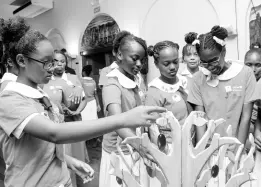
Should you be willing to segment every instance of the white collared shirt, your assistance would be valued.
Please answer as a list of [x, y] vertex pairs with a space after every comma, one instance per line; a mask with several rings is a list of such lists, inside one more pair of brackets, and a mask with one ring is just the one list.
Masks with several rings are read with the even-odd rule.
[[115, 60], [110, 66], [111, 70], [112, 69], [118, 68], [118, 65]]
[[114, 69], [106, 75], [108, 76], [106, 77], [117, 77], [118, 80], [122, 87], [123, 86], [125, 88], [130, 89], [134, 89], [134, 88], [139, 86], [139, 82], [136, 78], [135, 76], [135, 81], [134, 81], [127, 77], [123, 74], [120, 72], [118, 68], [116, 68]]
[[[185, 67], [185, 68], [180, 74], [181, 76], [190, 77], [188, 78], [193, 78], [193, 74], [189, 71], [187, 67]], [[199, 66], [199, 71], [203, 70], [201, 69], [203, 68]]]
[[205, 68], [203, 68], [200, 70], [204, 73], [203, 74], [207, 76], [207, 77], [206, 81], [209, 86], [214, 87], [218, 86], [220, 80], [229, 80], [233, 78], [238, 75], [241, 71], [243, 69], [244, 65], [238, 63], [233, 61], [231, 65], [223, 74], [213, 77], [210, 71]]
[[[3, 91], [13, 91], [18, 93], [24, 96], [35, 99], [39, 99], [45, 97], [43, 96], [48, 97], [48, 95], [39, 87], [36, 89], [33, 88], [24, 84], [16, 82], [11, 82], [7, 84]], [[25, 127], [31, 119], [38, 115], [42, 115], [39, 113], [34, 113], [25, 118], [24, 120], [20, 125], [16, 127], [12, 134], [18, 139], [20, 139], [24, 133], [23, 131]]]
[[6, 72], [3, 76], [1, 80], [1, 84], [2, 83], [5, 81], [16, 81], [17, 80], [17, 76], [11, 73]]
[[[68, 85], [71, 86], [75, 86], [77, 85], [72, 84], [74, 83], [68, 79], [68, 75], [64, 72], [62, 75], [61, 79], [65, 80]], [[82, 93], [82, 97], [85, 97], [85, 93], [82, 87], [83, 86], [78, 86], [79, 87], [83, 90]], [[55, 80], [55, 78], [53, 75], [51, 79], [54, 80]], [[74, 76], [76, 76], [75, 74]]]
[[158, 77], [154, 79], [150, 82], [148, 86], [151, 87], [153, 87], [158, 88], [158, 89], [167, 93], [173, 93], [177, 92], [180, 86], [184, 88], [185, 89], [187, 85], [186, 84], [187, 81], [185, 77], [181, 76], [178, 76], [179, 81], [177, 83], [173, 84], [168, 84], [164, 82]]

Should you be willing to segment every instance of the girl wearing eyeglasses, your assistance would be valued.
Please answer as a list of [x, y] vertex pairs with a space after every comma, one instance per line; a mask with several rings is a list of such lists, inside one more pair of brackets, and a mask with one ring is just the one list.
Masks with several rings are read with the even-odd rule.
[[10, 82], [0, 94], [0, 141], [6, 166], [4, 186], [29, 187], [43, 186], [52, 187], [71, 187], [72, 185], [69, 173], [68, 168], [72, 169], [77, 172], [79, 176], [87, 182], [93, 175], [93, 170], [86, 164], [66, 155], [62, 144], [84, 141], [101, 135], [120, 128], [135, 128], [139, 126], [149, 126], [151, 122], [156, 120], [156, 116], [150, 115], [151, 112], [164, 112], [165, 109], [158, 107], [140, 107], [124, 113], [98, 120], [88, 121], [71, 122], [60, 124], [58, 123], [57, 114], [47, 95], [40, 89], [38, 85], [48, 83], [52, 76], [54, 63], [53, 60], [54, 50], [50, 42], [44, 35], [37, 31], [31, 30], [29, 25], [21, 18], [15, 18], [4, 21], [1, 25], [0, 33], [3, 43], [8, 51], [13, 62], [17, 64], [19, 71], [16, 82]]
[[[241, 143], [245, 144], [248, 135], [251, 113], [253, 105], [253, 101], [252, 97], [254, 93], [256, 82], [254, 74], [250, 68], [234, 61], [230, 61], [225, 59], [226, 50], [225, 41], [228, 35], [227, 31], [225, 28], [218, 26], [214, 26], [211, 31], [198, 37], [199, 43], [196, 44], [196, 48], [203, 66], [204, 68], [195, 74], [189, 91], [188, 101], [193, 104], [196, 110], [203, 111], [207, 114], [207, 118], [216, 120], [217, 119], [222, 118], [226, 120], [226, 126], [220, 126], [214, 131], [222, 136], [227, 136], [226, 131], [228, 125], [232, 125], [232, 133], [234, 137], [238, 138]], [[201, 139], [206, 130], [206, 126], [201, 127], [197, 127], [197, 142]], [[237, 147], [231, 145], [230, 149], [236, 153]]]

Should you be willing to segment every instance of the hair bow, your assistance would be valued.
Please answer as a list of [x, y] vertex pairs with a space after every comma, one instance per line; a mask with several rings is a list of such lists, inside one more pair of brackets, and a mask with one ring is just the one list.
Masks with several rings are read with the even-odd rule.
[[213, 36], [213, 38], [216, 42], [217, 43], [221, 45], [221, 46], [225, 46], [226, 44], [224, 40], [220, 39], [215, 36]]
[[192, 46], [193, 45], [199, 44], [200, 46], [200, 41], [197, 39], [196, 39], [192, 42]]

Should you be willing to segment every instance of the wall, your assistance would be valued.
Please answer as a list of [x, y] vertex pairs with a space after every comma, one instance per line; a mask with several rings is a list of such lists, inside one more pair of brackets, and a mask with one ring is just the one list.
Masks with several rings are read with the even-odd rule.
[[[101, 9], [100, 13], [106, 13], [114, 18], [122, 30], [128, 30], [139, 36], [143, 37], [147, 40], [148, 44], [153, 44], [160, 40], [167, 39], [178, 42], [182, 49], [184, 43], [183, 39], [185, 33], [189, 31], [195, 31], [200, 33], [209, 31], [214, 24], [227, 25], [232, 25], [236, 30], [239, 36], [230, 38], [227, 44], [227, 58], [243, 60], [245, 53], [249, 46], [249, 35], [248, 26], [251, 4], [251, 0], [191, 0], [143, 0], [143, 4], [140, 0], [100, 0]], [[85, 28], [95, 15], [91, 4], [91, 0], [79, 0], [75, 1], [69, 0], [54, 0], [54, 9], [47, 12], [33, 19], [29, 20], [33, 27], [45, 33], [52, 28], [56, 28], [60, 30], [64, 37], [69, 53], [75, 55], [79, 55], [79, 45]], [[149, 80], [157, 75], [154, 66], [150, 66]], [[262, 3], [258, 0], [253, 0], [255, 5]], [[76, 60], [81, 61], [79, 57]]]

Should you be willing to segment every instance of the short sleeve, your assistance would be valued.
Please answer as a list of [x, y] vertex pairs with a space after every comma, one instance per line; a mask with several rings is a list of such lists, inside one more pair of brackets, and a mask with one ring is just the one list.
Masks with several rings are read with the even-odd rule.
[[10, 136], [19, 125], [29, 116], [36, 113], [39, 113], [35, 107], [32, 101], [25, 97], [16, 93], [6, 91], [1, 94], [0, 99], [0, 104], [1, 102], [0, 109], [0, 125], [7, 135]]
[[108, 105], [111, 104], [120, 104], [121, 106], [121, 91], [119, 87], [115, 84], [111, 83], [106, 84], [108, 85], [103, 86], [102, 93], [103, 102], [104, 106], [104, 109], [107, 110]]
[[100, 73], [99, 82], [99, 86], [103, 86], [107, 84], [108, 77], [106, 76], [109, 71], [109, 67], [105, 67], [107, 68], [103, 68]]
[[248, 69], [247, 74], [247, 79], [246, 83], [245, 92], [244, 104], [247, 104], [256, 100], [254, 97], [255, 97], [256, 83], [257, 83], [253, 72], [252, 72], [251, 68], [247, 67], [246, 68]]
[[29, 122], [29, 121], [35, 117], [36, 116], [41, 114], [38, 113], [34, 113], [30, 115], [18, 126], [16, 128], [12, 133], [17, 139], [20, 139], [24, 133], [24, 131], [23, 131], [25, 127]]
[[74, 86], [82, 87], [81, 81], [79, 79], [77, 75], [69, 74], [67, 74], [68, 80], [72, 81], [72, 82]]
[[156, 88], [150, 87], [149, 87], [145, 97], [145, 105], [148, 106], [161, 106], [161, 98], [159, 94], [157, 93], [160, 93], [156, 91]]
[[202, 96], [201, 95], [200, 88], [200, 84], [199, 80], [201, 80], [200, 73], [198, 73], [200, 72], [196, 73], [193, 77], [189, 87], [188, 88], [188, 92], [189, 90], [187, 101], [195, 105], [202, 106], [203, 106]]

